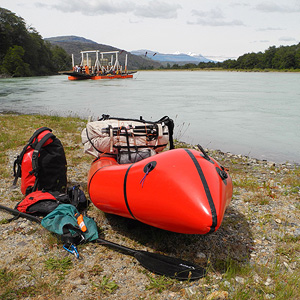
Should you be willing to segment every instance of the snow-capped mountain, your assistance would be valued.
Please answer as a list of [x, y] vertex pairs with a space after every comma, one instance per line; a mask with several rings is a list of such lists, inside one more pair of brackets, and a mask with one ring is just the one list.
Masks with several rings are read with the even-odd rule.
[[147, 57], [147, 58], [161, 62], [174, 63], [180, 64], [193, 63], [198, 64], [196, 63], [203, 62], [213, 62], [213, 60], [211, 60], [205, 57], [200, 54], [192, 53], [193, 52], [185, 53], [176, 52], [172, 54], [166, 54], [157, 52], [150, 50], [140, 49], [142, 50], [137, 50], [131, 51], [131, 54], [133, 54]]

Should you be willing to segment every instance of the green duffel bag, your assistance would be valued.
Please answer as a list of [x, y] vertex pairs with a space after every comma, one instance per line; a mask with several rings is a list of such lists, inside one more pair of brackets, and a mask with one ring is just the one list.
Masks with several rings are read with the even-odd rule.
[[77, 221], [76, 215], [80, 215], [78, 211], [73, 205], [67, 204], [60, 204], [59, 206], [46, 216], [42, 220], [41, 225], [48, 230], [58, 235], [63, 242], [66, 243], [78, 245], [78, 244], [95, 240], [98, 238], [98, 231], [97, 226], [94, 220], [88, 217], [83, 216], [83, 221], [86, 227], [87, 231], [82, 231]]

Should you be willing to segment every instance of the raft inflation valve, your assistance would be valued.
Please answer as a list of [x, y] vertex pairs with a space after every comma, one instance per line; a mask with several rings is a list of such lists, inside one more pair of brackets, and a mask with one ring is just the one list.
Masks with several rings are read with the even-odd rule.
[[149, 172], [148, 173], [154, 169], [157, 164], [157, 162], [155, 161], [151, 161], [153, 162], [149, 162], [146, 166], [145, 164], [144, 171], [145, 173]]
[[146, 166], [145, 164], [144, 170], [145, 174], [143, 178], [141, 179], [140, 184], [142, 184], [142, 188], [143, 186], [147, 176], [155, 167], [157, 163], [156, 161], [151, 161], [153, 162], [149, 162]]

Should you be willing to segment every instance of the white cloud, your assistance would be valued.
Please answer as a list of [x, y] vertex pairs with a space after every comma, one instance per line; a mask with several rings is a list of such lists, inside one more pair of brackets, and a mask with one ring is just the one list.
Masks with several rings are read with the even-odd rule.
[[286, 30], [284, 28], [276, 27], [268, 27], [264, 28], [260, 28], [256, 30], [258, 31], [277, 31]]
[[120, 2], [115, 1], [103, 0], [99, 1], [93, 0], [74, 0], [70, 1], [66, 0], [61, 0], [61, 2], [57, 4], [48, 5], [43, 3], [39, 3], [39, 5], [46, 6], [59, 10], [59, 11], [71, 13], [75, 12], [79, 12], [85, 15], [97, 15], [110, 14], [125, 13], [129, 12], [134, 9], [134, 4], [129, 1], [118, 1]]
[[273, 2], [266, 2], [256, 5], [255, 8], [256, 10], [267, 13], [272, 13], [276, 12], [281, 13], [299, 13], [300, 11], [300, 4], [298, 3], [293, 4], [295, 5], [288, 5], [290, 6], [284, 5], [279, 5]]
[[148, 5], [137, 5], [137, 6], [134, 12], [134, 15], [148, 18], [152, 18], [167, 19], [177, 18], [177, 10], [182, 8], [181, 7], [181, 6], [177, 4], [172, 3], [172, 4], [155, 0], [153, 0], [146, 4]]
[[297, 40], [296, 39], [292, 37], [284, 36], [282, 37], [281, 38], [280, 36], [279, 41], [289, 42], [293, 42]]
[[197, 17], [195, 21], [187, 21], [187, 24], [194, 25], [210, 26], [214, 27], [227, 26], [245, 26], [243, 22], [239, 20], [233, 19], [235, 20], [226, 20], [223, 11], [219, 8], [213, 8], [213, 9], [206, 11], [199, 10], [195, 10], [195, 9], [191, 11], [192, 16], [193, 16]]
[[55, 9], [59, 11], [70, 13], [78, 12], [84, 15], [93, 16], [99, 15], [127, 13], [133, 13], [133, 15], [140, 17], [153, 18], [166, 19], [177, 18], [177, 10], [181, 8], [181, 6], [173, 3], [170, 4], [162, 1], [157, 0], [153, 0], [144, 5], [137, 4], [136, 2], [131, 1], [127, 1], [99, 0], [101, 1], [93, 0], [60, 0], [60, 3], [54, 4], [49, 5], [44, 3], [38, 2], [36, 4], [37, 7], [41, 7]]
[[195, 9], [191, 11], [192, 15], [195, 16], [203, 18], [209, 18], [213, 19], [215, 18], [220, 19], [224, 19], [224, 15], [220, 8], [215, 8], [208, 11], [204, 11], [196, 10]]
[[199, 18], [197, 21], [193, 22], [188, 21], [187, 23], [191, 25], [196, 25], [211, 26], [215, 27], [228, 26], [245, 26], [245, 25], [242, 21], [238, 20], [227, 21], [209, 20], [204, 20]]

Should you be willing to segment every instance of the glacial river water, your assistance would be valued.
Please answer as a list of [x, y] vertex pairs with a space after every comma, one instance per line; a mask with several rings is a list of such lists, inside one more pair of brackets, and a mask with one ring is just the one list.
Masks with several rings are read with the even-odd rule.
[[199, 71], [146, 71], [136, 73], [134, 79], [117, 80], [79, 81], [68, 81], [67, 76], [63, 75], [44, 77], [0, 79], [0, 112], [14, 111], [21, 113], [39, 113], [55, 115], [78, 115], [85, 118], [91, 115], [95, 118], [105, 114], [118, 117], [138, 118], [142, 115], [144, 119], [157, 120], [166, 115], [174, 119], [175, 123], [175, 138], [184, 141], [195, 144], [200, 144], [205, 147], [277, 162], [283, 162], [287, 161], [300, 163], [300, 73], [262, 73]]

